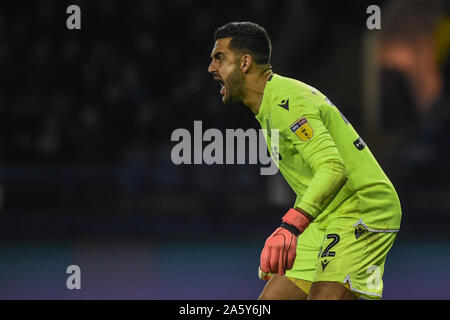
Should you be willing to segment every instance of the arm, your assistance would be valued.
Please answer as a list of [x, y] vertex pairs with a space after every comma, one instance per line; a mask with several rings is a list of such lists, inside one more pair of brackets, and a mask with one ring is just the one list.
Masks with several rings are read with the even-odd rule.
[[295, 206], [301, 212], [306, 213], [315, 218], [328, 206], [346, 182], [348, 178], [344, 163], [335, 143], [327, 129], [320, 118], [315, 115], [304, 116], [308, 124], [314, 131], [313, 137], [309, 140], [305, 142], [298, 138], [295, 132], [291, 132], [290, 138], [307, 165], [311, 168], [314, 174], [305, 193], [300, 197], [298, 197]]
[[291, 116], [296, 118], [289, 126], [289, 131], [285, 132], [305, 162], [313, 170], [313, 176], [305, 193], [299, 197], [294, 205], [295, 209], [290, 209], [282, 219], [283, 223], [267, 240], [261, 255], [260, 268], [263, 273], [277, 273], [282, 275], [293, 266], [296, 254], [297, 238], [306, 228], [331, 202], [348, 179], [343, 160], [336, 146], [334, 141], [318, 113], [318, 108], [312, 107], [317, 113], [312, 112], [304, 115], [298, 111]]

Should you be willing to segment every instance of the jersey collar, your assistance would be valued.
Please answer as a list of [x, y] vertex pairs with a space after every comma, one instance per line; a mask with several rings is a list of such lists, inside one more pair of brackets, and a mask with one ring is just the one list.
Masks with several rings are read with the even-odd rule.
[[274, 81], [278, 76], [277, 74], [273, 73], [270, 77], [266, 83], [265, 90], [264, 88], [263, 96], [258, 114], [256, 115], [255, 116], [257, 120], [262, 120], [266, 115], [269, 110], [270, 103], [271, 89], [272, 85], [273, 86]]

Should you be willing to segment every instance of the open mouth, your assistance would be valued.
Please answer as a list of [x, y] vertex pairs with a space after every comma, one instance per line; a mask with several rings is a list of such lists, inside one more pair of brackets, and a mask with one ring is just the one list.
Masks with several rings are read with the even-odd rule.
[[224, 81], [222, 79], [218, 78], [213, 78], [217, 81], [218, 81], [220, 88], [220, 94], [223, 95], [224, 95], [226, 91], [226, 87]]

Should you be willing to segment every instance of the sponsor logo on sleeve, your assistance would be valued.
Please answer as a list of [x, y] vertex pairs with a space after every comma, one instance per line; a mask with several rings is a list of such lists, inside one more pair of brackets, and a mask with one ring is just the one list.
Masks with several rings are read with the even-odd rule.
[[302, 141], [306, 142], [312, 139], [314, 135], [314, 130], [309, 123], [307, 119], [303, 117], [303, 118], [300, 119], [294, 122], [290, 127], [291, 131]]
[[359, 150], [363, 150], [366, 146], [366, 144], [361, 138], [360, 136], [358, 139], [353, 142], [354, 146]]

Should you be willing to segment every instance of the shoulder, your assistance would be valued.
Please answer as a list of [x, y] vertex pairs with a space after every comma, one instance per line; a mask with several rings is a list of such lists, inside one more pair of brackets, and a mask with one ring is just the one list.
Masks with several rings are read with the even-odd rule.
[[291, 124], [303, 116], [308, 115], [319, 115], [321, 111], [321, 106], [325, 100], [323, 95], [318, 90], [311, 86], [298, 80], [277, 75], [275, 75], [271, 81], [271, 100], [270, 105], [272, 122], [282, 127]]

